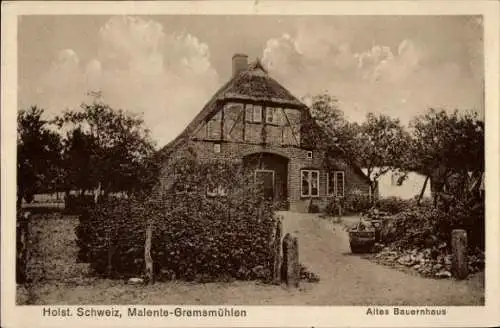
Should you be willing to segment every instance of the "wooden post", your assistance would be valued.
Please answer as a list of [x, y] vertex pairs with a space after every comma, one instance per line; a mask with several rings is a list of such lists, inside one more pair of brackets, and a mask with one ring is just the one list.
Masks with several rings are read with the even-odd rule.
[[273, 268], [272, 277], [273, 283], [278, 283], [278, 285], [280, 281], [281, 255], [281, 247], [282, 225], [282, 216], [279, 216], [278, 219], [275, 232], [273, 244]]
[[300, 274], [298, 254], [298, 241], [296, 237], [294, 239], [288, 232], [283, 239], [283, 260], [281, 269], [282, 275], [282, 281], [285, 282], [288, 287], [298, 287], [299, 285]]
[[300, 276], [299, 257], [298, 244], [298, 240], [297, 236], [292, 238], [291, 248], [289, 249], [288, 270], [288, 285], [292, 287], [298, 288], [299, 286]]
[[28, 282], [29, 278], [27, 275], [27, 269], [29, 257], [29, 246], [30, 240], [29, 225], [30, 213], [26, 212], [16, 218], [20, 221], [16, 223], [18, 226], [17, 231], [17, 235], [18, 241], [17, 245], [20, 249], [17, 250], [17, 273], [16, 275], [18, 283], [24, 283]]
[[468, 272], [467, 243], [467, 234], [465, 230], [461, 229], [456, 229], [452, 231], [452, 235], [451, 242], [453, 259], [452, 262], [452, 272], [453, 276], [457, 279], [464, 279], [468, 276]]
[[287, 273], [288, 264], [289, 250], [291, 241], [291, 237], [289, 233], [286, 233], [284, 237], [282, 243], [282, 254], [281, 271], [280, 269], [281, 277], [281, 282], [284, 283], [288, 284], [288, 271]]
[[146, 227], [145, 249], [145, 282], [148, 284], [153, 284], [154, 282], [153, 261], [151, 255], [152, 232], [152, 223], [150, 219]]

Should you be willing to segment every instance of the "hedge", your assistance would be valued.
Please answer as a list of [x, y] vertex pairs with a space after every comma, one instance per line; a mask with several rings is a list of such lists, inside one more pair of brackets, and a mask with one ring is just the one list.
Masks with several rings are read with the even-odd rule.
[[341, 205], [343, 215], [357, 215], [367, 210], [371, 207], [371, 202], [369, 196], [361, 194], [349, 194], [342, 198], [332, 198], [327, 205], [324, 210], [325, 214], [332, 216], [338, 216], [338, 205]]
[[409, 200], [402, 199], [398, 197], [388, 197], [386, 198], [382, 198], [378, 199], [375, 203], [375, 208], [379, 209], [380, 211], [385, 212], [391, 214], [396, 214], [402, 212], [407, 209], [412, 207], [416, 204], [416, 200], [413, 199]]
[[[124, 277], [141, 276], [144, 269], [144, 254], [145, 232], [147, 224], [151, 224], [153, 232], [151, 254], [154, 264], [154, 270], [158, 279], [174, 279], [208, 281], [232, 279], [269, 279], [272, 260], [271, 245], [275, 223], [271, 204], [265, 201], [260, 190], [250, 183], [251, 176], [247, 174], [238, 166], [221, 163], [200, 163], [191, 155], [175, 161], [169, 168], [172, 178], [168, 187], [161, 192], [142, 197], [133, 197], [129, 199], [107, 199], [82, 214], [77, 232], [80, 249], [80, 260], [88, 261], [95, 273], [112, 277]], [[226, 189], [225, 196], [208, 197], [206, 192], [207, 188], [214, 187], [216, 183], [222, 183]]]
[[478, 207], [467, 207], [457, 204], [452, 208], [445, 209], [439, 206], [434, 206], [428, 203], [424, 203], [419, 206], [415, 204], [410, 205], [406, 208], [398, 213], [393, 215], [384, 220], [381, 235], [381, 239], [383, 243], [392, 243], [404, 249], [415, 247], [423, 248], [429, 246], [429, 243], [434, 243], [445, 242], [448, 249], [451, 244], [451, 233], [453, 229], [466, 229], [468, 236], [468, 245], [470, 250], [474, 250], [477, 248], [484, 250], [485, 226], [484, 207], [484, 203], [478, 203]]
[[64, 212], [66, 214], [73, 214], [77, 215], [82, 213], [86, 208], [93, 206], [95, 201], [93, 195], [68, 195], [65, 197]]

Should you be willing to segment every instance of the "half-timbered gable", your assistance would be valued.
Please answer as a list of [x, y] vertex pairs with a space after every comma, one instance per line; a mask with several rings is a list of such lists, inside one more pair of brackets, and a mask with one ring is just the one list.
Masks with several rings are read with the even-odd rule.
[[321, 140], [318, 136], [325, 137], [321, 130], [312, 120], [308, 107], [295, 97], [284, 87], [271, 77], [259, 61], [248, 65], [246, 56], [238, 54], [233, 57], [233, 77], [221, 87], [201, 111], [178, 137], [162, 149], [163, 158], [174, 156], [176, 150], [188, 144], [194, 148], [201, 159], [209, 160], [214, 159], [235, 161], [254, 171], [256, 180], [263, 183], [269, 198], [282, 204], [288, 204], [291, 210], [306, 211], [312, 199], [320, 206], [326, 204], [330, 198], [342, 192], [342, 196], [352, 191], [367, 193], [369, 181], [360, 171], [339, 157], [335, 160], [340, 163], [335, 172], [325, 165], [325, 150], [318, 146]]

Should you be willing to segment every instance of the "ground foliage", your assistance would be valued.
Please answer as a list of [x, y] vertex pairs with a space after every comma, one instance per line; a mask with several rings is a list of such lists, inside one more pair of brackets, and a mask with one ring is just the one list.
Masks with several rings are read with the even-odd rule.
[[370, 209], [373, 205], [368, 195], [351, 193], [346, 195], [345, 197], [335, 197], [330, 200], [324, 208], [323, 213], [328, 216], [339, 216], [339, 208], [340, 206], [343, 215], [357, 215], [366, 211]]
[[[451, 247], [451, 232], [455, 229], [462, 229], [467, 230], [469, 259], [469, 271], [473, 273], [484, 269], [484, 247], [485, 231], [484, 200], [480, 197], [473, 196], [469, 193], [468, 197], [460, 198], [449, 195], [436, 205], [429, 201], [419, 204], [414, 201], [410, 201], [398, 212], [384, 212], [376, 208], [370, 210], [364, 215], [369, 219], [382, 221], [382, 227], [380, 233], [380, 242], [374, 249], [377, 253], [376, 260], [386, 264], [410, 267], [423, 275], [441, 278], [447, 278], [451, 277], [452, 252]], [[391, 206], [400, 202], [391, 200], [386, 208], [396, 210], [397, 206]]]
[[374, 203], [374, 207], [380, 211], [385, 212], [392, 214], [396, 214], [402, 212], [407, 209], [415, 205], [416, 205], [416, 200], [412, 199], [404, 199], [397, 197], [389, 197], [377, 199]]
[[[253, 279], [265, 279], [269, 277], [272, 258], [271, 244], [275, 222], [271, 204], [265, 201], [258, 189], [249, 181], [250, 177], [237, 165], [221, 163], [200, 163], [193, 152], [188, 151], [166, 167], [169, 173], [166, 186], [151, 195], [132, 197], [128, 199], [106, 199], [81, 216], [77, 234], [79, 240], [81, 260], [88, 260], [95, 273], [112, 277], [140, 276], [144, 268], [144, 254], [145, 232], [147, 224], [151, 224], [153, 233], [151, 254], [154, 262], [154, 270], [158, 279], [176, 279], [205, 282], [217, 280], [234, 279], [248, 280]], [[218, 190], [215, 196], [208, 196], [207, 191]]]

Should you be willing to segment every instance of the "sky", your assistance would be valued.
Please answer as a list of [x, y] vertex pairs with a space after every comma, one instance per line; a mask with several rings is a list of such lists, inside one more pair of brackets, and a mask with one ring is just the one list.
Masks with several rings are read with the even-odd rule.
[[101, 90], [104, 101], [112, 106], [142, 115], [159, 148], [177, 136], [231, 74], [231, 58], [234, 53], [247, 53], [250, 60], [260, 59], [271, 75], [299, 98], [324, 92], [336, 96], [347, 119], [359, 122], [370, 112], [387, 114], [398, 118], [405, 124], [431, 107], [449, 110], [473, 110], [484, 116], [482, 83], [484, 76], [482, 22], [478, 16], [189, 16], [176, 15], [163, 16], [20, 16], [18, 26], [18, 101], [20, 109], [35, 105], [45, 108], [47, 119], [69, 109], [77, 109], [82, 102], [91, 100], [88, 91]]

